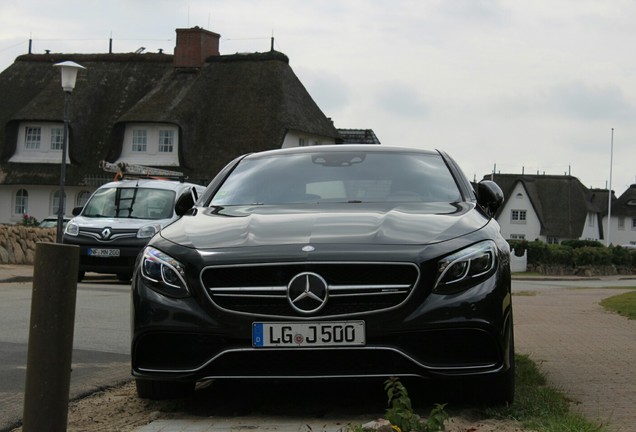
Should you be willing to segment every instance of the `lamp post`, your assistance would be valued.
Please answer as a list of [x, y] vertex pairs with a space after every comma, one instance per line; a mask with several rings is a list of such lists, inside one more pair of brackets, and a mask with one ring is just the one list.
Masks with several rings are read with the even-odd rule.
[[60, 63], [54, 64], [54, 67], [59, 67], [61, 71], [61, 83], [64, 94], [64, 115], [63, 113], [64, 127], [62, 149], [62, 157], [60, 175], [59, 200], [58, 207], [56, 243], [62, 243], [63, 233], [63, 222], [65, 210], [65, 192], [64, 194], [68, 135], [69, 129], [68, 107], [71, 93], [74, 89], [78, 71], [85, 68], [77, 63], [70, 61], [66, 61]]

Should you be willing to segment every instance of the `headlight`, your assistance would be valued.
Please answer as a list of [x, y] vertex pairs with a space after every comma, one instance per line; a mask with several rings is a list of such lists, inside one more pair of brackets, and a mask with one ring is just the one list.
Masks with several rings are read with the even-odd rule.
[[190, 294], [185, 281], [185, 272], [182, 264], [168, 255], [152, 247], [146, 247], [143, 252], [140, 271], [141, 275], [147, 282], [149, 286], [165, 295], [172, 297], [185, 297]]
[[438, 264], [437, 280], [433, 291], [437, 293], [453, 293], [466, 289], [490, 275], [495, 267], [497, 254], [495, 242], [490, 241], [486, 241], [468, 247], [442, 259]]
[[161, 226], [159, 225], [154, 224], [152, 225], [147, 225], [140, 228], [137, 233], [137, 238], [150, 238], [156, 234], [157, 232], [161, 230]]
[[79, 225], [75, 222], [71, 220], [66, 226], [65, 230], [65, 234], [68, 235], [73, 236], [77, 236], [79, 233]]

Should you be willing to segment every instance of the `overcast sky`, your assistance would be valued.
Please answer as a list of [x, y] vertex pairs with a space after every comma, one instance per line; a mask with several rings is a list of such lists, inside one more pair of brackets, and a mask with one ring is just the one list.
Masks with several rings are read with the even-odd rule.
[[[573, 174], [589, 187], [607, 188], [612, 168], [612, 188], [619, 195], [636, 181], [636, 5], [633, 0], [383, 0], [219, 0], [197, 1], [173, 0], [55, 0], [0, 0], [0, 70], [7, 69], [17, 56], [27, 52], [29, 37], [33, 40], [33, 52], [96, 53], [108, 51], [108, 41], [112, 34], [114, 52], [132, 52], [143, 46], [147, 51], [173, 53], [176, 28], [202, 27], [221, 34], [220, 54], [269, 51], [271, 35], [275, 37], [275, 49], [288, 55], [292, 68], [325, 114], [333, 119], [337, 128], [372, 128], [383, 144], [445, 150], [459, 162], [469, 179], [480, 179], [494, 169], [502, 173]], [[613, 129], [613, 164], [609, 164]]]

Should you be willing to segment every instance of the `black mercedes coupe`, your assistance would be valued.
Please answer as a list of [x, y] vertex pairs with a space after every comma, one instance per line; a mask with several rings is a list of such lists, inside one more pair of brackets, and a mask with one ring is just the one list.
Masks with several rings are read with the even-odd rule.
[[140, 397], [155, 399], [175, 397], [193, 390], [196, 382], [212, 379], [353, 379], [373, 377], [419, 377], [427, 379], [478, 380], [490, 402], [511, 402], [514, 396], [514, 345], [509, 247], [492, 215], [503, 202], [503, 192], [491, 181], [472, 185], [455, 162], [445, 152], [372, 145], [332, 145], [273, 150], [238, 157], [217, 175], [196, 203], [184, 201], [176, 204], [181, 218], [155, 235], [138, 258], [132, 285], [132, 370]]

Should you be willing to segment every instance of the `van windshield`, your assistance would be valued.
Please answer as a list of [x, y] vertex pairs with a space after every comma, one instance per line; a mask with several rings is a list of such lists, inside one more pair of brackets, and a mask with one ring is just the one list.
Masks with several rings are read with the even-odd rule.
[[86, 204], [82, 213], [83, 217], [104, 218], [122, 218], [145, 219], [155, 220], [172, 218], [174, 211], [175, 192], [170, 190], [143, 188], [122, 188], [115, 187], [99, 189]]

